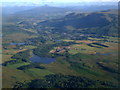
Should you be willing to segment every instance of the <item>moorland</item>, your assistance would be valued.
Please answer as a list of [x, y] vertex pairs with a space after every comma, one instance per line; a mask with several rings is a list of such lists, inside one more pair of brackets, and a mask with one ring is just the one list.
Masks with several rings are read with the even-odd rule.
[[[11, 15], [3, 15], [3, 43], [2, 41], [3, 47], [2, 54], [3, 58], [2, 62], [3, 76], [3, 88], [118, 88], [119, 77], [118, 76], [120, 73], [118, 70], [119, 61], [118, 58], [118, 46], [119, 42], [118, 29], [118, 17], [117, 10], [115, 9], [104, 10], [91, 12], [80, 12], [80, 10], [74, 10], [62, 8], [55, 7], [43, 6], [44, 7], [39, 7], [27, 10], [21, 11]], [[47, 60], [52, 60], [48, 62], [39, 62], [39, 60]], [[36, 59], [38, 61], [33, 61]]]

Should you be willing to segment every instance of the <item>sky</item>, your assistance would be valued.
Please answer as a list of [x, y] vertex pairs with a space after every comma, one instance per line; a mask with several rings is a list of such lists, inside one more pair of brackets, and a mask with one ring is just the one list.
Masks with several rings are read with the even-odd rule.
[[0, 0], [0, 2], [31, 2], [35, 3], [40, 2], [103, 2], [107, 1], [112, 2], [116, 2], [120, 1], [120, 0]]

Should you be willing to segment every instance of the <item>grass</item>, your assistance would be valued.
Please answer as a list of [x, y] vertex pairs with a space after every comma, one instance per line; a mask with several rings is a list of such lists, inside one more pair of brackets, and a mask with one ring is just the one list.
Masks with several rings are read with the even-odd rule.
[[71, 49], [70, 49], [69, 53], [74, 54], [79, 53], [83, 53], [94, 54], [95, 52], [95, 50], [98, 50], [94, 47], [91, 47], [85, 44], [73, 44], [75, 45], [71, 45]]
[[15, 68], [25, 65], [29, 65], [31, 63], [27, 63], [23, 62], [24, 63], [20, 63], [11, 65], [6, 66], [9, 68]]
[[[88, 69], [84, 67], [81, 67], [81, 69], [74, 67], [70, 67], [70, 69], [72, 69], [81, 74], [85, 76], [87, 75], [87, 77], [100, 77], [104, 76], [99, 72], [98, 72]], [[88, 76], [88, 75], [89, 75], [90, 76]]]
[[27, 80], [31, 80], [35, 78], [31, 77], [23, 72], [23, 71], [18, 70], [14, 68], [4, 67], [2, 67], [2, 72], [3, 74], [2, 79], [3, 81], [2, 85], [3, 83], [3, 88], [13, 88], [10, 86], [12, 86], [17, 82], [23, 82]]
[[10, 34], [4, 37], [3, 39], [6, 40], [6, 39], [12, 41], [10, 40], [17, 42], [23, 42], [27, 39], [31, 38], [31, 36], [27, 34], [23, 33], [17, 33], [15, 34]]
[[41, 78], [46, 75], [53, 74], [55, 73], [53, 73], [48, 70], [44, 69], [40, 69], [32, 68], [33, 69], [28, 69], [24, 71], [26, 74], [37, 79], [40, 78]]
[[37, 34], [37, 31], [33, 29], [22, 29], [29, 32], [31, 32]]
[[4, 63], [5, 61], [9, 61], [11, 56], [13, 55], [3, 55], [2, 53], [2, 61], [0, 62]]
[[19, 52], [27, 50], [28, 49], [17, 50], [19, 49], [6, 49], [8, 50], [3, 50], [2, 55], [2, 62], [4, 63], [6, 61], [10, 61], [11, 60], [11, 56]]
[[11, 65], [4, 67], [3, 68], [3, 81], [4, 79], [3, 83], [3, 87], [11, 88], [11, 85], [12, 87], [15, 83], [16, 82], [23, 82], [27, 80], [31, 80], [41, 78], [46, 75], [53, 74], [55, 74], [45, 69], [38, 69], [34, 68], [30, 69], [24, 71], [16, 69], [16, 68], [24, 65], [28, 65], [30, 63], [20, 63], [18, 64]]
[[[69, 53], [73, 54], [80, 53], [92, 54], [96, 54], [96, 52], [101, 53], [106, 53], [113, 52], [117, 52], [118, 50], [118, 44], [116, 43], [108, 42], [104, 42], [106, 43], [101, 43], [101, 44], [109, 46], [110, 47], [103, 47], [99, 46], [102, 48], [91, 47], [84, 43], [80, 44], [75, 44], [70, 46], [71, 48], [69, 51]], [[99, 45], [94, 45], [97, 46]]]
[[[57, 60], [57, 61], [50, 64], [43, 64], [42, 66], [46, 67], [46, 69], [54, 73], [60, 74], [59, 73], [66, 75], [78, 75], [78, 73], [68, 68], [70, 66], [68, 62], [67, 62], [63, 59], [64, 60], [59, 61], [61, 60]], [[63, 63], [64, 63], [64, 64], [63, 65]]]
[[119, 43], [118, 42], [118, 41], [120, 38], [116, 37], [104, 36], [104, 38], [93, 38], [89, 37], [88, 39], [94, 41], [102, 41], [107, 40], [107, 42]]
[[[111, 72], [106, 72], [106, 71], [101, 69], [96, 63], [99, 62], [109, 63], [109, 66], [112, 67], [117, 65], [118, 59], [117, 55], [103, 56], [105, 55], [91, 55], [89, 54], [94, 54], [97, 52], [101, 53], [116, 52], [118, 51], [117, 43], [111, 42], [103, 42], [103, 41], [99, 39], [100, 42], [105, 45], [110, 46], [107, 48], [97, 48], [88, 46], [87, 44], [94, 42], [90, 40], [82, 41], [84, 40], [65, 40], [66, 42], [73, 41], [78, 43], [70, 46], [71, 47], [69, 51], [70, 54], [74, 54], [81, 53], [80, 56], [80, 57], [82, 61], [72, 60], [79, 63], [80, 62], [84, 63], [86, 65], [80, 69], [75, 67], [70, 67], [70, 65], [62, 56], [56, 57], [56, 61], [52, 63], [48, 64], [41, 64], [41, 66], [43, 66], [47, 69], [42, 69], [32, 68], [24, 71], [16, 69], [16, 68], [24, 65], [28, 65], [30, 63], [22, 63], [11, 65], [4, 67], [3, 68], [3, 87], [10, 87], [14, 85], [16, 81], [21, 82], [23, 82], [27, 80], [31, 80], [35, 79], [42, 78], [46, 75], [53, 74], [58, 74], [60, 73], [65, 75], [69, 75], [80, 76], [97, 79], [110, 81], [115, 82], [117, 82], [116, 78], [115, 80], [115, 75], [110, 73]], [[10, 49], [6, 50], [3, 50], [3, 61], [7, 61], [12, 59], [9, 58], [14, 54], [18, 52], [23, 51], [21, 50]], [[36, 46], [28, 45], [26, 45], [21, 47], [24, 49], [22, 50], [26, 50], [36, 48]], [[92, 38], [96, 43], [97, 39]], [[111, 39], [111, 36], [110, 38], [108, 37], [107, 39]], [[112, 38], [114, 42], [114, 40], [116, 38]], [[11, 55], [8, 55], [9, 54]]]
[[28, 49], [26, 50], [31, 49], [37, 48], [35, 47], [37, 46], [30, 45], [25, 45], [21, 47], [24, 49]]

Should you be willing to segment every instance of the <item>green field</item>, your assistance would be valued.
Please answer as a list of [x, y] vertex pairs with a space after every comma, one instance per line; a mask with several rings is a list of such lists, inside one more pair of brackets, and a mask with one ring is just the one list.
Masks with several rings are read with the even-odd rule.
[[[62, 10], [60, 13], [52, 13], [40, 15], [32, 14], [20, 16], [10, 16], [10, 18], [6, 16], [10, 20], [3, 22], [3, 31], [2, 52], [0, 51], [2, 55], [2, 61], [0, 64], [2, 64], [3, 76], [2, 81], [3, 79], [3, 88], [11, 88], [18, 85], [24, 86], [28, 88], [31, 82], [31, 85], [39, 87], [40, 86], [44, 88], [46, 85], [51, 88], [54, 87], [67, 87], [73, 85], [73, 87], [77, 87], [77, 86], [94, 88], [95, 87], [105, 88], [112, 87], [117, 87], [118, 82], [120, 82], [118, 76], [120, 73], [118, 70], [119, 62], [118, 53], [119, 37], [117, 37], [117, 26], [115, 22], [117, 22], [117, 15], [110, 10], [102, 12], [77, 13], [77, 12], [70, 13]], [[42, 63], [38, 61], [36, 64], [34, 60], [43, 60], [47, 57], [46, 62]], [[63, 14], [63, 13], [68, 14], [61, 18], [56, 15]], [[54, 59], [55, 61], [49, 62], [47, 59], [51, 59], [51, 61]], [[56, 12], [57, 8], [54, 11], [52, 7], [51, 11]], [[58, 18], [53, 20], [52, 19], [53, 17]], [[32, 57], [33, 61], [29, 61]], [[89, 84], [92, 83], [93, 85]]]
[[[9, 73], [8, 76], [5, 75], [5, 79], [4, 83], [6, 83], [4, 87], [11, 87], [11, 85], [17, 81], [20, 82], [24, 82], [22, 81], [34, 79], [43, 78], [43, 76], [51, 74], [58, 74], [60, 73], [66, 75], [71, 75], [85, 77], [91, 78], [98, 79], [105, 81], [110, 81], [116, 83], [117, 83], [117, 81], [114, 77], [117, 75], [115, 74], [110, 72], [103, 69], [95, 63], [99, 62], [110, 63], [105, 65], [107, 66], [105, 67], [116, 67], [115, 70], [117, 67], [117, 66], [118, 60], [117, 55], [111, 54], [110, 56], [104, 55], [98, 55], [95, 53], [105, 53], [116, 52], [118, 51], [116, 45], [116, 43], [110, 42], [102, 42], [102, 44], [107, 45], [109, 45], [109, 47], [100, 47], [102, 48], [91, 47], [87, 45], [88, 43], [92, 43], [88, 40], [89, 41], [85, 41], [84, 40], [82, 44], [80, 40], [78, 42], [76, 39], [77, 44], [70, 45], [70, 48], [68, 52], [73, 55], [77, 55], [75, 54], [82, 53], [78, 56], [80, 57], [73, 57], [77, 59], [73, 60], [75, 59], [71, 59], [72, 61], [80, 63], [81, 63], [85, 64], [79, 68], [75, 66], [70, 66], [69, 62], [66, 61], [64, 57], [61, 56], [57, 57], [56, 56], [56, 61], [50, 64], [41, 64], [47, 69], [39, 69], [33, 68], [26, 70], [19, 70], [16, 68], [24, 65], [28, 65], [31, 63], [21, 63], [17, 64], [9, 65], [5, 67], [3, 67], [3, 71], [5, 68], [5, 72], [2, 73], [5, 74], [7, 74], [6, 69], [10, 71], [11, 70], [13, 71]], [[12, 60], [9, 56], [8, 60], [7, 58], [9, 55], [11, 56], [18, 52], [26, 50], [30, 50], [36, 48], [36, 46], [29, 45], [27, 46], [25, 45], [20, 47], [23, 49], [19, 50], [10, 49], [8, 50], [4, 50], [3, 56], [4, 54], [3, 62], [6, 57], [6, 61]], [[81, 59], [80, 61], [76, 60], [80, 58]], [[26, 78], [26, 79], [22, 79], [21, 81], [21, 78]], [[97, 41], [95, 38], [94, 41]], [[12, 79], [12, 83], [10, 82]], [[68, 43], [68, 40], [64, 40], [67, 41]], [[87, 42], [87, 44], [85, 43]], [[22, 77], [21, 75], [22, 73]], [[109, 73], [109, 77], [108, 75]], [[79, 42], [81, 43], [78, 43]], [[26, 77], [27, 75], [27, 78]], [[4, 77], [3, 78], [4, 80]]]

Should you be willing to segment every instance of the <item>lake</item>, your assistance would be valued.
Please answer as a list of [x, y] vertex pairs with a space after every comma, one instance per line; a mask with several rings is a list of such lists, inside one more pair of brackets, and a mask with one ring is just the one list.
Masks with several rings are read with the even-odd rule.
[[25, 45], [27, 43], [10, 43], [10, 45]]
[[29, 60], [34, 63], [41, 63], [48, 64], [56, 61], [55, 60], [54, 58], [41, 57], [38, 56], [33, 54], [31, 58]]
[[115, 52], [111, 52], [107, 53], [95, 53], [98, 55], [117, 55], [119, 53]]

